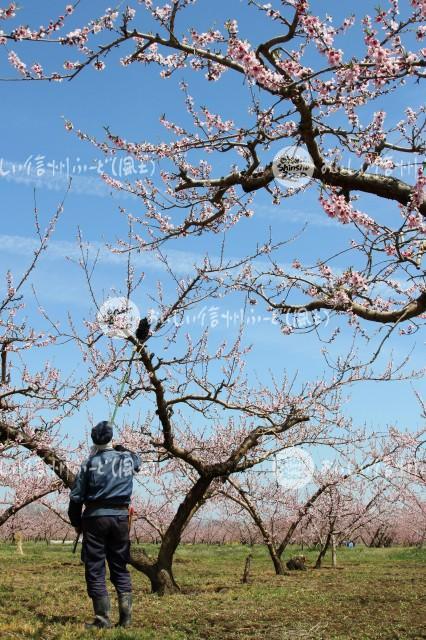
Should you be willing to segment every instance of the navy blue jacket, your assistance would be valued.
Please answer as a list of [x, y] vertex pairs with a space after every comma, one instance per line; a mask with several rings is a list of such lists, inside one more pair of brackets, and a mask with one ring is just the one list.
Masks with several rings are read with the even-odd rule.
[[133, 475], [139, 471], [141, 463], [139, 456], [119, 446], [119, 450], [109, 449], [99, 451], [82, 464], [70, 494], [70, 500], [68, 513], [72, 527], [81, 528], [82, 508], [84, 503], [86, 508], [82, 517], [113, 515], [123, 515], [123, 510], [118, 507], [130, 504], [133, 487]]

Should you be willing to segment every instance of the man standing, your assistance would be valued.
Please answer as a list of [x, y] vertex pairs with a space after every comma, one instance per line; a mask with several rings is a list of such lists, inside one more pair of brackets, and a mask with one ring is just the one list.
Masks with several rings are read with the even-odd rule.
[[[112, 446], [113, 428], [109, 422], [104, 421], [97, 424], [92, 430], [91, 435], [94, 445], [89, 459], [81, 467], [71, 492], [68, 513], [72, 526], [83, 533], [83, 552], [88, 595], [93, 600], [95, 620], [85, 626], [89, 628], [108, 628], [112, 626], [110, 618], [111, 606], [105, 580], [105, 561], [108, 562], [111, 580], [117, 592], [119, 605], [119, 626], [127, 627], [131, 624], [132, 604], [132, 589], [130, 575], [126, 565], [129, 559], [130, 549], [128, 511], [133, 488], [133, 475], [139, 471], [141, 462], [139, 456], [120, 445]], [[82, 515], [83, 503], [85, 508]]]

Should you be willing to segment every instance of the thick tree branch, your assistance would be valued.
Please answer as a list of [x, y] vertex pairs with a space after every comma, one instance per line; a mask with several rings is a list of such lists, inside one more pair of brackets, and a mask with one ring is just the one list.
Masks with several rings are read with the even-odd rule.
[[66, 487], [70, 488], [74, 482], [75, 478], [75, 474], [70, 469], [66, 461], [52, 449], [39, 443], [35, 436], [28, 438], [23, 430], [19, 428], [0, 421], [0, 442], [5, 443], [11, 441], [18, 446], [21, 446], [38, 456], [62, 481]]
[[424, 291], [414, 300], [408, 303], [401, 308], [389, 311], [383, 311], [369, 308], [356, 302], [351, 301], [346, 304], [339, 304], [335, 302], [328, 302], [325, 300], [316, 300], [309, 302], [305, 305], [290, 305], [283, 303], [278, 303], [268, 302], [272, 307], [284, 313], [293, 313], [326, 309], [338, 312], [352, 312], [357, 316], [366, 320], [381, 323], [395, 323], [408, 320], [418, 316], [426, 312], [426, 291]]

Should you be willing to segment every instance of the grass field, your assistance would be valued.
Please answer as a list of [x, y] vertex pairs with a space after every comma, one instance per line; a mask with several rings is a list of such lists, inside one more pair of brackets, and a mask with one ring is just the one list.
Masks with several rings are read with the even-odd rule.
[[[109, 638], [113, 640], [240, 640], [245, 639], [268, 640], [368, 640], [378, 639], [407, 640], [426, 638], [426, 552], [414, 549], [341, 549], [338, 554], [339, 569], [331, 570], [327, 556], [324, 569], [299, 572], [286, 576], [275, 576], [263, 547], [255, 547], [250, 585], [241, 584], [240, 579], [248, 549], [238, 545], [218, 546], [182, 546], [176, 555], [175, 573], [182, 590], [181, 594], [160, 598], [149, 593], [149, 585], [144, 576], [132, 569], [135, 597], [134, 625], [131, 630], [85, 631], [83, 622], [91, 618], [91, 601], [86, 597], [83, 569], [77, 556], [73, 556], [69, 547], [40, 544], [24, 544], [25, 556], [19, 558], [13, 546], [0, 543], [0, 639], [79, 640], [85, 638]], [[117, 617], [115, 599], [113, 617]]]

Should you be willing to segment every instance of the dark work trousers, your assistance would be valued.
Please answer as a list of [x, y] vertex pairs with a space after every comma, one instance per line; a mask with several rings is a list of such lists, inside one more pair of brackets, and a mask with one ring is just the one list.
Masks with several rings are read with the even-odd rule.
[[106, 568], [105, 561], [109, 563], [110, 579], [118, 593], [128, 593], [132, 591], [130, 575], [126, 565], [129, 560], [130, 552], [130, 546], [127, 514], [118, 516], [96, 516], [83, 518], [82, 522], [83, 536], [83, 553], [88, 596], [92, 598], [106, 596], [107, 592], [105, 577]]

